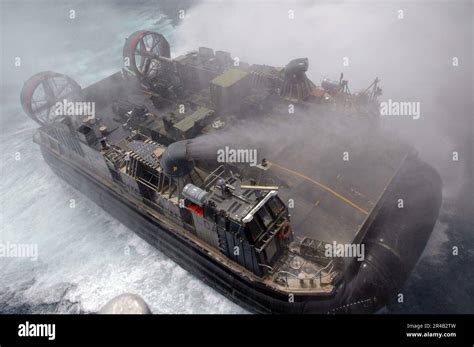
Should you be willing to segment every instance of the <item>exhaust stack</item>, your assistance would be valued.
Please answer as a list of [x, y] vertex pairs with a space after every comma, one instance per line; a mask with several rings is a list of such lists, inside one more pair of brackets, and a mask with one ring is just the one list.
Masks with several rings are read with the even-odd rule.
[[316, 86], [309, 79], [306, 75], [308, 68], [309, 63], [307, 58], [299, 58], [291, 61], [287, 64], [284, 70], [284, 80], [281, 91], [281, 96], [287, 99], [292, 100], [303, 101], [310, 95], [312, 90]]
[[186, 140], [175, 142], [168, 146], [166, 150], [163, 154], [161, 160], [161, 166], [163, 169], [165, 175], [172, 178], [181, 178], [185, 176], [189, 175], [194, 168], [195, 164], [190, 155], [188, 146], [189, 148], [190, 141]]

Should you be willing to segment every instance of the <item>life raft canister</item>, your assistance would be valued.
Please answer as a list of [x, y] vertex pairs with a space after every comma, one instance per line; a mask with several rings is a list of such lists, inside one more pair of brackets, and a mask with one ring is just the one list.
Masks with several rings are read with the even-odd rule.
[[281, 240], [285, 240], [290, 237], [293, 233], [293, 230], [291, 225], [289, 222], [285, 222], [281, 228], [278, 234], [279, 239]]

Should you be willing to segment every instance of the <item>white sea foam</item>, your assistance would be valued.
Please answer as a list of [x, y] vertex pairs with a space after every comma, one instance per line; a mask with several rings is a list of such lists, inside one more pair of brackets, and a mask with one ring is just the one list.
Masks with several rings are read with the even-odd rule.
[[[194, 277], [107, 214], [55, 175], [44, 162], [38, 148], [31, 140], [37, 125], [22, 112], [19, 101], [19, 92], [24, 80], [41, 70], [52, 70], [68, 74], [84, 87], [121, 69], [122, 43], [130, 33], [144, 28], [161, 32], [171, 39], [172, 21], [159, 13], [155, 5], [145, 4], [148, 8], [127, 8], [122, 12], [110, 3], [110, 8], [102, 9], [109, 14], [97, 27], [101, 34], [94, 34], [95, 16], [86, 11], [101, 10], [78, 1], [77, 12], [82, 23], [77, 35], [69, 36], [75, 29], [60, 30], [61, 26], [57, 23], [37, 34], [32, 30], [49, 16], [55, 17], [50, 8], [40, 9], [23, 30], [31, 30], [30, 50], [23, 58], [23, 67], [19, 70], [8, 70], [8, 82], [13, 91], [5, 96], [2, 105], [2, 130], [0, 135], [1, 157], [1, 226], [0, 241], [38, 244], [38, 261], [18, 258], [1, 258], [0, 293], [0, 311], [17, 310], [27, 305], [32, 312], [74, 312], [78, 311], [95, 312], [110, 299], [124, 292], [140, 294], [155, 313], [240, 313], [245, 311]], [[70, 208], [70, 199], [75, 199], [75, 208]], [[56, 47], [45, 47], [54, 40]], [[20, 161], [15, 158], [16, 152], [20, 153]], [[77, 305], [62, 304], [70, 302]], [[31, 57], [36, 59], [33, 65]]]
[[[72, 2], [78, 14], [76, 23], [65, 20], [71, 5], [44, 0], [2, 2], [2, 10], [9, 11], [1, 26], [8, 34], [0, 36], [6, 59], [2, 65], [2, 87], [0, 98], [1, 231], [0, 240], [38, 244], [39, 260], [34, 262], [27, 259], [2, 258], [0, 276], [0, 312], [26, 304], [48, 312], [53, 309], [42, 304], [75, 301], [83, 311], [96, 311], [111, 298], [125, 291], [142, 295], [155, 312], [177, 313], [238, 312], [244, 311], [202, 283], [140, 239], [54, 175], [43, 161], [32, 138], [36, 124], [25, 116], [19, 105], [19, 94], [23, 82], [39, 71], [52, 70], [71, 75], [81, 86], [86, 86], [119, 70], [122, 65], [122, 47], [125, 37], [136, 30], [147, 29], [163, 32], [170, 42], [174, 55], [202, 45], [230, 51], [244, 60], [283, 66], [292, 58], [310, 57], [309, 75], [317, 84], [323, 77], [337, 78], [342, 70], [351, 81], [351, 89], [356, 92], [377, 75], [383, 80], [384, 96], [400, 99], [414, 94], [427, 105], [425, 111], [429, 116], [407, 128], [404, 123], [391, 124], [415, 143], [422, 155], [443, 174], [445, 196], [456, 195], [462, 185], [463, 163], [454, 167], [440, 153], [456, 149], [463, 134], [464, 123], [452, 121], [451, 105], [445, 100], [460, 100], [470, 90], [459, 86], [463, 70], [470, 65], [462, 63], [453, 75], [448, 68], [438, 68], [449, 61], [445, 47], [454, 47], [452, 52], [463, 57], [471, 22], [459, 19], [466, 11], [461, 7], [450, 7], [443, 3], [427, 6], [403, 4], [409, 16], [402, 26], [396, 16], [400, 5], [368, 3], [360, 6], [351, 2], [339, 2], [335, 5], [315, 3], [307, 9], [305, 3], [291, 5], [298, 19], [289, 23], [286, 17], [289, 7], [258, 3], [249, 11], [248, 2], [237, 2], [231, 7], [210, 0], [187, 12], [189, 16], [177, 31], [172, 31], [171, 21], [160, 14], [159, 1], [122, 3], [106, 2], [102, 8], [92, 1]], [[446, 223], [437, 223], [432, 239], [425, 250], [424, 259], [446, 253]], [[14, 68], [7, 59], [21, 54], [22, 68]], [[341, 61], [346, 55], [352, 59], [350, 67], [342, 68]], [[470, 302], [458, 292], [454, 297], [461, 298], [459, 308]], [[69, 199], [76, 199], [76, 209], [69, 208]], [[71, 311], [71, 306], [58, 306], [60, 312]], [[453, 287], [447, 284], [445, 292], [452, 297]], [[429, 269], [442, 270], [435, 261]], [[437, 309], [438, 298], [433, 298], [431, 305]], [[15, 161], [15, 152], [21, 153], [21, 161]], [[130, 255], [125, 255], [125, 246], [130, 246]], [[393, 69], [394, 63], [404, 68]], [[457, 273], [448, 268], [446, 274]], [[424, 291], [420, 298], [428, 297]]]

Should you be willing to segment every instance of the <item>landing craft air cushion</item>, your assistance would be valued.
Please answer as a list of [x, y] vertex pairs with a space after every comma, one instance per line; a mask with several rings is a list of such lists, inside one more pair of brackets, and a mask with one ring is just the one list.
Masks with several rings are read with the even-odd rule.
[[[319, 87], [307, 77], [308, 58], [295, 59], [282, 67], [235, 62], [230, 53], [203, 47], [172, 59], [168, 42], [163, 35], [149, 31], [138, 31], [127, 39], [123, 50], [125, 66], [122, 70], [83, 89], [70, 77], [54, 72], [41, 72], [26, 82], [20, 95], [24, 111], [40, 125], [34, 139], [52, 170], [102, 208], [191, 273], [232, 300], [253, 312], [268, 313], [355, 313], [374, 312], [392, 300], [420, 257], [436, 221], [441, 201], [441, 180], [435, 170], [420, 160], [412, 147], [385, 132], [378, 124], [378, 97], [381, 93], [378, 78], [363, 92], [353, 95], [342, 75], [337, 82], [324, 79]], [[312, 137], [318, 144], [311, 147], [311, 156], [301, 156], [301, 150], [310, 139], [296, 136], [292, 142], [266, 152], [256, 165], [218, 161], [215, 156], [203, 157], [199, 139], [212, 134], [222, 134], [245, 121], [285, 123], [291, 109], [293, 118], [303, 113], [311, 116]], [[95, 115], [60, 113], [55, 106], [63, 102], [94, 103]], [[337, 252], [326, 252], [337, 243], [364, 250], [363, 256], [345, 257]], [[222, 149], [229, 144], [221, 143], [215, 147]], [[406, 208], [399, 208], [401, 198]]]

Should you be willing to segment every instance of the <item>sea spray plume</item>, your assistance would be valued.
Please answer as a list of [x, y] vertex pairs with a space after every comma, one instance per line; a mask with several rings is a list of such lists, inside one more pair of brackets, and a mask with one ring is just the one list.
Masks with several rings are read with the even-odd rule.
[[[352, 1], [326, 2], [303, 1], [299, 2], [284, 1], [257, 3], [237, 1], [229, 1], [225, 3], [203, 1], [188, 11], [189, 17], [181, 22], [176, 31], [177, 44], [173, 50], [178, 54], [194, 48], [195, 43], [228, 51], [241, 60], [278, 66], [283, 66], [296, 57], [308, 57], [310, 66], [307, 73], [309, 78], [318, 85], [324, 77], [337, 78], [342, 71], [348, 79], [351, 90], [355, 93], [367, 85], [368, 77], [379, 76], [384, 93], [380, 100], [415, 101], [420, 102], [422, 113], [419, 120], [410, 120], [386, 117], [381, 123], [396, 132], [407, 141], [414, 144], [422, 157], [441, 172], [442, 176], [449, 176], [445, 187], [454, 193], [460, 191], [466, 182], [467, 162], [459, 162], [454, 165], [448, 156], [451, 149], [460, 148], [466, 152], [470, 147], [470, 123], [469, 116], [472, 112], [472, 90], [470, 78], [472, 74], [472, 56], [468, 42], [472, 42], [471, 19], [472, 4], [468, 1], [428, 3], [420, 1], [411, 3], [383, 2], [357, 3]], [[457, 57], [460, 63], [457, 67], [452, 65], [452, 57]], [[289, 16], [289, 10], [293, 11], [293, 20]], [[219, 25], [219, 31], [209, 24]], [[344, 58], [348, 58], [348, 64], [344, 65]]]

